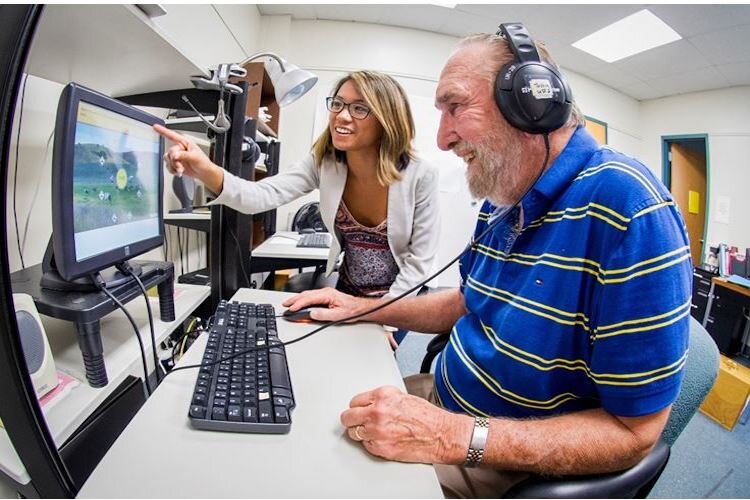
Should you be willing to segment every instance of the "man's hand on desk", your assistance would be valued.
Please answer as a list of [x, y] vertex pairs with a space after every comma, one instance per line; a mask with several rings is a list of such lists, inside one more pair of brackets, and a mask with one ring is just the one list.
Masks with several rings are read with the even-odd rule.
[[[282, 305], [294, 311], [310, 306], [318, 306], [311, 313], [310, 318], [314, 320], [331, 322], [341, 320], [364, 312], [378, 305], [377, 299], [372, 299], [353, 297], [340, 292], [333, 288], [324, 288], [313, 290], [304, 291], [284, 301]], [[366, 318], [358, 318], [357, 321], [361, 321]]]
[[362, 442], [366, 450], [372, 454], [386, 459], [404, 462], [425, 463], [462, 464], [465, 459], [473, 428], [473, 419], [469, 416], [452, 413], [442, 409], [419, 397], [406, 394], [395, 387], [386, 386], [357, 395], [350, 401], [350, 408], [342, 413], [340, 418], [351, 439]]

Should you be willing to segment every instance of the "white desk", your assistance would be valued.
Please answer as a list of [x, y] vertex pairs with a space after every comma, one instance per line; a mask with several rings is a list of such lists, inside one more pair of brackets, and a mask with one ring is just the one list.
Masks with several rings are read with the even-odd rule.
[[275, 281], [275, 270], [325, 266], [327, 262], [329, 252], [329, 248], [309, 248], [297, 247], [296, 244], [300, 237], [299, 233], [292, 231], [277, 231], [252, 251], [251, 268], [253, 272], [271, 273], [264, 283], [264, 288], [273, 289]]
[[329, 248], [305, 248], [296, 246], [297, 241], [300, 239], [300, 235], [294, 231], [277, 231], [252, 251], [252, 259], [265, 258], [284, 259], [313, 260], [319, 263], [324, 263], [328, 260]]
[[[195, 430], [190, 425], [187, 414], [198, 370], [179, 371], [168, 376], [123, 432], [80, 491], [79, 498], [127, 497], [132, 498], [262, 497], [269, 498], [419, 498], [443, 498], [432, 466], [384, 461], [370, 455], [359, 444], [348, 439], [338, 417], [355, 394], [383, 385], [403, 386], [392, 352], [378, 325], [359, 324], [331, 328], [286, 349], [297, 407], [292, 412], [292, 426], [289, 435], [273, 435], [227, 433]], [[278, 313], [283, 310], [279, 303], [290, 294], [260, 290], [241, 289], [234, 297], [239, 300], [275, 304]], [[280, 339], [287, 341], [298, 337], [315, 327], [309, 324], [294, 324], [278, 319]], [[180, 363], [200, 363], [207, 338], [202, 335]]]
[[[109, 383], [104, 388], [93, 388], [86, 383], [84, 366], [74, 323], [45, 316], [41, 316], [50, 345], [57, 370], [65, 372], [78, 380], [79, 384], [63, 397], [50, 409], [43, 409], [47, 425], [56, 444], [60, 446], [128, 375], [143, 376], [139, 347], [132, 326], [122, 311], [117, 310], [101, 319], [101, 336]], [[210, 293], [210, 288], [202, 286], [175, 284], [175, 321], [167, 322], [160, 321], [158, 298], [149, 298], [154, 316], [154, 328], [157, 342], [161, 341], [183, 322]], [[30, 478], [11, 443], [6, 431], [2, 429], [0, 433], [0, 469], [20, 484], [29, 484]], [[139, 328], [146, 352], [146, 358], [149, 370], [153, 369], [150, 332], [145, 302], [141, 296], [125, 304]]]

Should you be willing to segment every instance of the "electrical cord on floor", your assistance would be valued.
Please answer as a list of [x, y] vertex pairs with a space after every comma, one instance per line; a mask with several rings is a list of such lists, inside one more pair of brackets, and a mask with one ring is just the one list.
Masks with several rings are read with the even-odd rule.
[[426, 284], [441, 274], [456, 262], [469, 251], [475, 248], [484, 237], [497, 226], [508, 218], [514, 208], [520, 204], [537, 183], [543, 174], [550, 156], [549, 136], [545, 133], [543, 137], [545, 148], [545, 157], [534, 180], [516, 202], [505, 207], [487, 226], [480, 234], [473, 238], [459, 254], [440, 269], [418, 284], [399, 295], [363, 312], [335, 321], [327, 323], [298, 338], [285, 342], [269, 342], [263, 346], [253, 347], [210, 362], [189, 365], [173, 368], [169, 373], [177, 371], [216, 365], [224, 361], [256, 351], [269, 349], [273, 347], [288, 346], [306, 339], [330, 327], [346, 323], [365, 316], [384, 308], [420, 289]]
[[145, 354], [145, 348], [138, 327], [129, 311], [124, 306], [121, 301], [116, 298], [106, 287], [104, 281], [99, 273], [95, 273], [91, 275], [92, 279], [99, 289], [107, 295], [113, 302], [116, 306], [122, 310], [130, 322], [133, 328], [140, 347], [141, 358], [144, 374], [144, 381], [148, 395], [150, 396], [152, 392], [149, 382], [148, 372]]
[[155, 331], [152, 311], [147, 291], [137, 274], [133, 272], [133, 268], [126, 261], [117, 265], [117, 269], [133, 278], [140, 288], [146, 304], [149, 322], [152, 352], [155, 369], [155, 373], [157, 385], [161, 382], [162, 378], [160, 371], [160, 365], [157, 353]]

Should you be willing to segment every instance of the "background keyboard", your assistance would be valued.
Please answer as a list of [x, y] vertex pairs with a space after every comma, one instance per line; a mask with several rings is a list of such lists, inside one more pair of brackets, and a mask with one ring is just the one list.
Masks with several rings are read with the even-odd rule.
[[221, 301], [216, 310], [202, 362], [204, 364], [219, 360], [255, 347], [261, 348], [209, 366], [201, 366], [189, 410], [189, 417], [193, 426], [198, 429], [255, 433], [288, 433], [291, 426], [290, 412], [295, 406], [284, 347], [278, 338], [274, 308], [269, 304], [258, 304]]
[[331, 233], [310, 233], [308, 234], [303, 234], [298, 241], [296, 246], [299, 247], [326, 248], [330, 248], [331, 242]]

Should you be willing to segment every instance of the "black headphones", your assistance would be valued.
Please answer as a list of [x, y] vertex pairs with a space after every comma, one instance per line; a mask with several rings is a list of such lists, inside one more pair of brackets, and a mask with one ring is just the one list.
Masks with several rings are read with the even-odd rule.
[[497, 33], [507, 40], [513, 52], [514, 60], [502, 67], [496, 77], [494, 93], [496, 103], [505, 119], [514, 127], [526, 132], [536, 134], [544, 134], [552, 132], [566, 123], [570, 115], [573, 102], [571, 91], [559, 71], [547, 63], [541, 60], [533, 40], [525, 27], [520, 23], [508, 23], [500, 25]]

